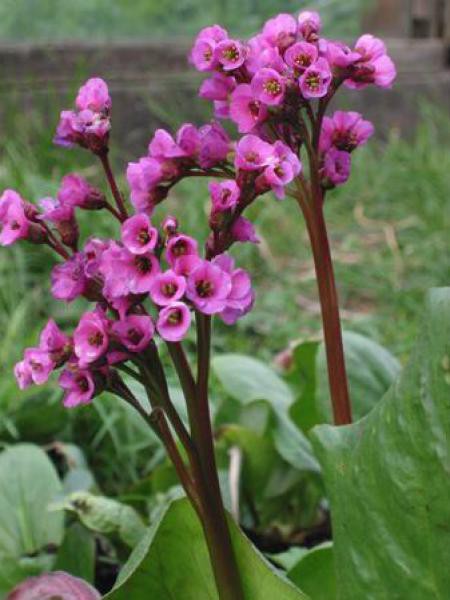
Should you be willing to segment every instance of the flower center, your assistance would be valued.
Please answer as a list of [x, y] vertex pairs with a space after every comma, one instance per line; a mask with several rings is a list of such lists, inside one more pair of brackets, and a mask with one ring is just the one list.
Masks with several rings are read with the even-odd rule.
[[232, 45], [227, 48], [223, 50], [223, 57], [229, 61], [233, 62], [237, 62], [239, 58], [239, 52], [238, 48], [234, 45]]
[[143, 336], [142, 332], [133, 327], [127, 330], [127, 337], [128, 339], [131, 343], [136, 345], [141, 341]]
[[298, 55], [297, 55], [294, 61], [295, 66], [299, 68], [304, 68], [310, 66], [312, 62], [311, 56], [310, 56], [306, 54], [300, 54]]
[[317, 73], [313, 73], [309, 74], [306, 80], [307, 85], [310, 89], [314, 91], [320, 88], [321, 80], [321, 76]]
[[263, 87], [266, 92], [267, 93], [272, 96], [276, 96], [280, 94], [282, 89], [280, 84], [278, 80], [274, 79], [272, 79], [265, 82]]
[[181, 322], [182, 318], [182, 314], [180, 310], [173, 310], [168, 317], [167, 322], [171, 325], [177, 325]]
[[161, 290], [163, 294], [167, 297], [171, 297], [175, 294], [177, 290], [177, 286], [173, 283], [165, 283], [164, 285], [163, 283]]
[[16, 221], [12, 221], [10, 224], [10, 229], [15, 230], [21, 229], [20, 228], [20, 224]]
[[102, 345], [104, 338], [103, 334], [99, 331], [97, 331], [93, 333], [88, 337], [88, 343], [92, 346], [100, 347]]
[[80, 391], [83, 392], [87, 392], [89, 389], [89, 385], [87, 379], [83, 376], [79, 375], [76, 379], [76, 384]]
[[179, 240], [173, 245], [172, 250], [173, 255], [177, 257], [184, 255], [187, 253], [187, 245], [185, 241], [181, 240]]
[[140, 273], [145, 274], [149, 273], [152, 269], [152, 265], [151, 261], [147, 258], [142, 256], [138, 256], [134, 258], [134, 263], [137, 269]]
[[147, 244], [150, 240], [150, 236], [148, 230], [144, 228], [140, 230], [137, 236], [137, 239], [139, 243], [143, 245]]
[[212, 294], [214, 290], [214, 286], [212, 282], [208, 280], [199, 280], [196, 284], [196, 290], [199, 296], [202, 298], [210, 297]]
[[32, 369], [32, 370], [40, 372], [43, 369], [42, 364], [34, 360], [30, 360], [30, 365]]
[[253, 151], [249, 151], [245, 156], [246, 161], [250, 163], [258, 163], [260, 159], [259, 154]]
[[255, 118], [255, 119], [259, 117], [260, 106], [260, 102], [255, 100], [249, 103], [248, 108], [251, 115], [251, 116]]

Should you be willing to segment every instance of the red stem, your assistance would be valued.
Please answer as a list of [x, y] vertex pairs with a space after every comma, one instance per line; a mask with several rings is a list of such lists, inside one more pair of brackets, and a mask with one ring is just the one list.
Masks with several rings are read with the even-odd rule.
[[120, 217], [120, 219], [122, 222], [128, 218], [128, 213], [122, 196], [119, 190], [113, 173], [111, 167], [107, 151], [106, 151], [98, 155], [104, 169], [110, 188], [118, 209]]

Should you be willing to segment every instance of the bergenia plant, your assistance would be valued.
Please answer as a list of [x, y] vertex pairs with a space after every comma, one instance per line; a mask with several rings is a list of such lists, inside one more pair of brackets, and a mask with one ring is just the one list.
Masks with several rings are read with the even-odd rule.
[[[213, 103], [216, 120], [199, 127], [185, 122], [175, 134], [159, 128], [150, 141], [147, 154], [126, 167], [129, 195], [120, 192], [108, 158], [112, 103], [106, 82], [92, 77], [80, 88], [73, 110], [62, 111], [54, 142], [62, 146], [85, 148], [101, 161], [113, 200], [76, 173], [64, 176], [56, 198], [44, 198], [34, 205], [12, 190], [4, 191], [0, 202], [1, 244], [7, 246], [21, 239], [50, 247], [59, 260], [51, 274], [51, 292], [55, 298], [68, 303], [83, 297], [92, 303], [72, 333], [66, 333], [50, 318], [35, 347], [26, 349], [22, 360], [16, 365], [15, 374], [20, 388], [43, 384], [56, 371], [67, 408], [86, 404], [106, 390], [134, 407], [158, 435], [203, 526], [220, 600], [243, 600], [243, 589], [231, 542], [216, 469], [208, 393], [212, 323], [214, 315], [230, 326], [251, 310], [255, 299], [250, 276], [228, 252], [237, 243], [258, 243], [257, 232], [245, 214], [248, 207], [272, 191], [278, 200], [286, 199], [286, 210], [292, 210], [292, 199], [299, 205], [305, 219], [314, 257], [323, 318], [330, 388], [336, 425], [352, 422], [335, 283], [323, 210], [327, 192], [345, 183], [350, 175], [352, 153], [373, 134], [373, 126], [358, 113], [337, 111], [326, 116], [327, 107], [341, 86], [357, 90], [370, 85], [388, 88], [397, 73], [382, 41], [370, 35], [362, 35], [353, 47], [321, 37], [321, 20], [316, 12], [302, 12], [297, 18], [283, 13], [265, 23], [262, 31], [247, 41], [234, 40], [221, 25], [208, 26], [197, 35], [189, 61], [207, 75], [198, 94]], [[194, 177], [208, 178], [211, 201], [208, 238], [204, 244], [184, 231], [176, 216], [166, 215], [158, 229], [151, 218], [179, 181]], [[76, 214], [82, 210], [108, 212], [118, 223], [118, 239], [100, 239], [95, 235], [80, 241]], [[186, 399], [190, 426], [186, 426], [173, 405], [160, 353], [162, 343], [166, 345]], [[192, 326], [196, 329], [196, 373], [182, 344]], [[143, 386], [152, 407], [148, 413], [127, 384], [131, 378]], [[229, 120], [240, 134], [234, 141], [219, 120]]]

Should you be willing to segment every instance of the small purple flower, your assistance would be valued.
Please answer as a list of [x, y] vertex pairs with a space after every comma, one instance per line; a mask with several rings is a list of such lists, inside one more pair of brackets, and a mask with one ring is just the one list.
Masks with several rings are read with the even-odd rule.
[[91, 78], [80, 88], [76, 100], [76, 106], [79, 111], [82, 111], [88, 109], [94, 112], [107, 114], [110, 111], [112, 103], [109, 93], [108, 87], [105, 81], [100, 78]]
[[214, 58], [222, 67], [224, 71], [231, 71], [237, 69], [243, 65], [246, 57], [246, 50], [243, 44], [236, 40], [226, 39], [217, 44], [214, 50]]
[[114, 322], [111, 329], [112, 333], [118, 340], [125, 347], [131, 352], [141, 352], [147, 347], [154, 335], [155, 327], [151, 317], [146, 315], [130, 315], [119, 321]]
[[254, 76], [251, 83], [251, 89], [256, 99], [267, 105], [273, 106], [281, 104], [284, 98], [285, 90], [285, 80], [276, 70], [269, 68], [261, 68]]
[[289, 47], [293, 43], [295, 42], [298, 27], [295, 18], [291, 15], [282, 13], [275, 17], [268, 20], [265, 24], [262, 31], [262, 37], [272, 46], [277, 47], [282, 51]]
[[349, 177], [351, 169], [351, 156], [348, 152], [331, 147], [326, 153], [324, 157], [323, 170], [322, 175], [326, 183], [336, 186], [341, 185], [347, 181]]
[[187, 281], [187, 296], [193, 303], [197, 310], [205, 314], [212, 314], [220, 312], [226, 307], [226, 299], [231, 289], [231, 279], [229, 275], [217, 266], [205, 260], [203, 260], [189, 275]]
[[38, 347], [36, 348], [29, 348], [25, 350], [24, 356], [24, 360], [29, 370], [30, 375], [34, 384], [39, 385], [46, 383], [50, 375], [55, 367], [55, 363], [51, 359], [47, 351]]
[[61, 204], [68, 206], [79, 207], [85, 209], [94, 210], [102, 208], [106, 205], [106, 200], [102, 192], [92, 186], [82, 177], [76, 173], [72, 173], [63, 177], [57, 196]]
[[320, 98], [326, 96], [332, 80], [332, 74], [327, 61], [320, 57], [316, 62], [305, 70], [300, 79], [299, 82], [301, 92], [306, 99]]
[[33, 225], [28, 218], [27, 213], [27, 204], [19, 194], [13, 190], [6, 189], [0, 198], [0, 225], [1, 229], [0, 236], [0, 245], [7, 246], [12, 244], [21, 239], [28, 239]]
[[99, 270], [101, 258], [104, 251], [108, 249], [110, 245], [109, 241], [102, 240], [98, 238], [93, 237], [88, 239], [84, 247], [83, 253], [84, 257], [84, 271], [87, 278], [93, 278], [99, 275]]
[[74, 351], [79, 360], [79, 364], [82, 368], [97, 360], [107, 351], [109, 342], [108, 331], [108, 321], [98, 312], [85, 312], [82, 316], [77, 327], [74, 332], [73, 336], [74, 344]]
[[149, 144], [149, 155], [153, 158], [161, 160], [185, 157], [186, 153], [175, 141], [170, 133], [163, 129], [157, 129], [155, 132], [153, 137]]
[[324, 117], [319, 144], [321, 152], [326, 152], [332, 145], [339, 150], [343, 150], [347, 152], [351, 152], [358, 147], [366, 143], [368, 139], [374, 134], [374, 128], [372, 123], [363, 119], [361, 114], [354, 112], [336, 111], [332, 117]]
[[135, 255], [128, 250], [113, 242], [108, 249], [102, 253], [100, 264], [100, 270], [104, 279], [104, 285], [103, 292], [108, 299], [116, 298], [130, 294], [138, 294], [147, 293], [150, 289], [154, 278], [160, 271], [159, 263], [156, 257], [150, 253]]
[[283, 73], [286, 69], [286, 65], [281, 56], [279, 49], [270, 45], [268, 41], [260, 34], [250, 39], [247, 45], [247, 56], [245, 66], [250, 75], [253, 76], [256, 72], [262, 68], [272, 68], [281, 73]]
[[212, 76], [204, 81], [201, 86], [199, 92], [200, 97], [214, 102], [215, 110], [215, 115], [220, 118], [225, 118], [229, 116], [228, 107], [229, 99], [230, 95], [236, 87], [236, 82], [233, 77], [225, 75], [222, 73], [214, 73]]
[[359, 60], [354, 63], [352, 72], [350, 78], [345, 80], [345, 85], [350, 88], [357, 89], [361, 89], [370, 84], [374, 84], [385, 89], [391, 87], [396, 77], [396, 69], [392, 60], [387, 54], [386, 47], [383, 41], [369, 34], [365, 34], [358, 39], [355, 45], [355, 52], [360, 55]]
[[198, 256], [198, 242], [193, 238], [183, 234], [177, 234], [169, 238], [166, 245], [166, 261], [173, 267], [177, 259], [183, 256], [190, 255]]
[[217, 164], [226, 160], [230, 151], [231, 145], [231, 141], [226, 131], [219, 123], [214, 122], [203, 126], [199, 129], [199, 156], [198, 158], [201, 168], [208, 169], [217, 165]]
[[75, 407], [81, 404], [86, 404], [90, 402], [94, 396], [95, 392], [95, 385], [92, 373], [86, 369], [82, 369], [72, 366], [70, 368], [66, 368], [61, 374], [58, 380], [59, 386], [66, 391], [63, 401], [64, 406], [67, 408]]
[[129, 218], [122, 224], [121, 233], [121, 238], [124, 245], [131, 253], [139, 255], [148, 253], [150, 251], [154, 250], [158, 241], [158, 230], [152, 226], [150, 219], [146, 214], [140, 213]]
[[217, 25], [213, 25], [213, 26], [202, 29], [199, 33], [196, 39], [190, 54], [190, 62], [200, 71], [211, 71], [218, 65], [218, 61], [215, 55], [215, 49], [218, 43], [228, 38], [228, 34], [226, 30]]
[[182, 298], [186, 290], [186, 279], [175, 272], [171, 270], [158, 274], [154, 279], [150, 291], [150, 295], [154, 303], [159, 306], [166, 306], [175, 302]]
[[52, 198], [45, 198], [38, 201], [43, 213], [37, 218], [52, 222], [56, 227], [61, 237], [62, 242], [66, 245], [76, 250], [78, 242], [79, 234], [78, 224], [75, 217], [75, 210], [73, 206], [61, 203], [60, 201]]
[[126, 175], [130, 190], [130, 198], [133, 205], [137, 212], [147, 212], [151, 214], [153, 212], [154, 206], [151, 193], [158, 184], [163, 181], [165, 174], [162, 161], [153, 158], [145, 157], [136, 162], [130, 162], [128, 165]]
[[67, 147], [71, 147], [75, 145], [79, 145], [90, 150], [95, 154], [99, 154], [106, 151], [108, 146], [109, 134], [111, 127], [110, 119], [105, 115], [86, 109], [78, 113], [71, 111], [62, 111], [54, 140], [55, 144]]
[[185, 277], [185, 278], [201, 263], [202, 259], [197, 255], [192, 254], [188, 254], [180, 257], [175, 260], [173, 267], [174, 272], [178, 275]]
[[163, 339], [169, 342], [177, 342], [183, 339], [189, 329], [191, 321], [191, 314], [189, 308], [182, 302], [176, 302], [171, 305], [165, 307], [160, 311], [156, 327], [159, 334]]
[[272, 189], [277, 197], [281, 199], [285, 197], [284, 187], [290, 183], [301, 171], [302, 167], [299, 158], [291, 150], [287, 145], [278, 140], [273, 146], [273, 162], [265, 168], [263, 176], [265, 181]]
[[91, 586], [83, 580], [68, 574], [60, 571], [56, 571], [27, 579], [14, 588], [8, 595], [6, 600], [100, 600], [100, 594]]
[[319, 13], [312, 11], [303, 11], [299, 14], [298, 21], [298, 29], [300, 34], [305, 40], [310, 42], [314, 42], [318, 40], [318, 35], [321, 29], [321, 19]]
[[268, 114], [266, 106], [256, 98], [251, 85], [247, 84], [239, 84], [231, 95], [230, 106], [230, 117], [238, 126], [239, 133], [250, 133], [256, 126], [267, 118]]
[[244, 217], [240, 216], [233, 224], [231, 231], [233, 238], [236, 242], [244, 242], [259, 243], [260, 239], [257, 235], [255, 229], [253, 225], [249, 220]]
[[284, 56], [287, 65], [289, 66], [297, 72], [301, 73], [303, 72], [317, 61], [319, 54], [317, 46], [307, 42], [298, 42], [291, 46], [286, 52]]
[[14, 368], [14, 373], [19, 389], [23, 390], [29, 387], [33, 384], [32, 372], [29, 364], [27, 360], [24, 360], [17, 362]]
[[225, 323], [229, 325], [234, 324], [240, 318], [249, 312], [253, 305], [254, 301], [254, 293], [252, 289], [251, 280], [247, 272], [242, 269], [235, 269], [233, 258], [225, 254], [221, 254], [212, 261], [231, 276], [231, 290], [227, 298], [226, 307], [219, 315]]
[[46, 352], [47, 352], [51, 360], [58, 365], [69, 358], [72, 350], [72, 341], [69, 336], [62, 332], [53, 319], [50, 319], [42, 331], [40, 337], [39, 347]]
[[250, 134], [242, 137], [236, 146], [235, 168], [249, 171], [260, 170], [269, 164], [273, 151], [271, 144], [265, 142], [255, 135]]
[[360, 57], [359, 53], [351, 50], [348, 46], [341, 42], [324, 40], [320, 40], [319, 44], [321, 55], [325, 57], [331, 67], [340, 70], [346, 70], [356, 62]]
[[179, 129], [177, 133], [176, 139], [176, 143], [183, 153], [183, 156], [188, 157], [194, 157], [198, 153], [200, 142], [200, 135], [198, 129], [193, 124], [189, 123], [184, 123]]
[[214, 181], [209, 183], [209, 189], [212, 202], [213, 212], [225, 212], [234, 209], [238, 202], [241, 192], [239, 187], [235, 180], [224, 180], [226, 181], [218, 182]]
[[64, 300], [69, 302], [80, 296], [85, 292], [88, 281], [85, 274], [85, 261], [83, 253], [77, 253], [63, 263], [55, 266], [52, 271], [51, 278], [52, 285], [51, 290], [54, 297], [59, 300]]

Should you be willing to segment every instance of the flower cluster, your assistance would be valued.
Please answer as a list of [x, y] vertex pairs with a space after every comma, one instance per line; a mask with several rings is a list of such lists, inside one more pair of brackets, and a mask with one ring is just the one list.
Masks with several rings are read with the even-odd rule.
[[[0, 245], [8, 245], [22, 239], [47, 245], [64, 260], [52, 268], [51, 291], [55, 299], [70, 302], [81, 296], [95, 304], [83, 314], [71, 336], [64, 334], [51, 319], [42, 332], [38, 347], [28, 348], [14, 370], [20, 387], [45, 383], [54, 370], [62, 369], [58, 382], [65, 391], [65, 406], [87, 403], [103, 389], [111, 389], [118, 371], [129, 361], [136, 366], [156, 348], [155, 336], [170, 344], [181, 342], [189, 330], [193, 311], [200, 315], [218, 315], [226, 324], [233, 324], [253, 307], [254, 295], [249, 274], [236, 266], [228, 251], [235, 242], [259, 242], [255, 228], [243, 213], [259, 197], [271, 190], [279, 200], [289, 194], [300, 202], [321, 205], [326, 190], [344, 183], [350, 175], [351, 153], [373, 134], [373, 126], [358, 113], [338, 111], [326, 117], [327, 106], [341, 84], [357, 90], [371, 84], [388, 88], [395, 78], [395, 69], [383, 43], [369, 34], [361, 37], [353, 48], [321, 37], [320, 15], [307, 11], [295, 18], [284, 13], [268, 21], [260, 33], [246, 42], [233, 39], [218, 24], [200, 31], [189, 58], [198, 70], [212, 74], [201, 85], [200, 96], [214, 102], [216, 119], [231, 119], [242, 136], [235, 142], [216, 120], [199, 127], [186, 122], [174, 136], [159, 128], [149, 143], [147, 155], [128, 165], [126, 173], [134, 214], [130, 216], [109, 164], [108, 148], [111, 119], [111, 100], [106, 82], [98, 78], [89, 79], [77, 93], [76, 110], [62, 111], [55, 142], [64, 146], [80, 145], [100, 158], [116, 206], [78, 174], [65, 175], [55, 198], [43, 198], [36, 206], [9, 189], [0, 198]], [[209, 222], [210, 231], [203, 256], [198, 241], [180, 230], [177, 219], [168, 215], [157, 228], [152, 220], [155, 207], [166, 198], [171, 188], [184, 177], [208, 177], [211, 203]], [[92, 235], [80, 249], [77, 210], [107, 210], [120, 222], [120, 239], [101, 239]], [[310, 167], [304, 173], [303, 164], [306, 158]]]

